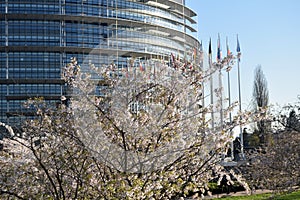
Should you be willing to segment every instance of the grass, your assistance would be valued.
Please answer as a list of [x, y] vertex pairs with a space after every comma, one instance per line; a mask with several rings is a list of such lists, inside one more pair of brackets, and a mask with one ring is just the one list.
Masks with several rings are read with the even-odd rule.
[[248, 196], [236, 196], [221, 198], [219, 199], [226, 200], [266, 200], [270, 199], [275, 200], [300, 200], [300, 190], [297, 191], [292, 193], [281, 195], [276, 196], [272, 198], [272, 194], [269, 193], [265, 194], [260, 194]]

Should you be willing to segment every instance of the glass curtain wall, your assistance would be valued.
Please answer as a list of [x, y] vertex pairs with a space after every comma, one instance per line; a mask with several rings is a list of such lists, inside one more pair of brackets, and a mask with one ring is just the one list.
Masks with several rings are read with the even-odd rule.
[[60, 101], [60, 96], [65, 94], [66, 87], [61, 78], [62, 70], [71, 57], [77, 57], [80, 63], [92, 52], [98, 55], [91, 61], [96, 65], [109, 64], [114, 61], [118, 67], [127, 67], [127, 57], [135, 57], [139, 59], [162, 59], [168, 62], [172, 53], [183, 60], [191, 60], [194, 50], [199, 48], [199, 43], [195, 36], [196, 28], [195, 13], [190, 9], [186, 7], [184, 0], [155, 0], [151, 1], [147, 0], [18, 0], [0, 0], [0, 121], [14, 125], [18, 125], [23, 120], [31, 116], [32, 110], [25, 109], [23, 104], [28, 98], [37, 97], [42, 97], [48, 102], [54, 105]]

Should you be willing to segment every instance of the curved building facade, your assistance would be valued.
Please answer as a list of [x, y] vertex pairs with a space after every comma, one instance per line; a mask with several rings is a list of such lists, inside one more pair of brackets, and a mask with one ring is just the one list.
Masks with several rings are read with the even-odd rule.
[[200, 44], [195, 37], [196, 29], [195, 12], [185, 6], [185, 0], [0, 0], [0, 121], [12, 124], [18, 124], [22, 118], [27, 118], [32, 115], [22, 105], [28, 98], [40, 96], [49, 102], [56, 103], [65, 92], [65, 85], [61, 78], [62, 70], [71, 57], [77, 57], [79, 63], [93, 52], [96, 56], [91, 56], [91, 62], [97, 65], [108, 64], [112, 62], [116, 63], [118, 67], [126, 66], [127, 58], [132, 57], [143, 59], [162, 59], [168, 61], [171, 53], [183, 59], [196, 61], [198, 58], [192, 55]]

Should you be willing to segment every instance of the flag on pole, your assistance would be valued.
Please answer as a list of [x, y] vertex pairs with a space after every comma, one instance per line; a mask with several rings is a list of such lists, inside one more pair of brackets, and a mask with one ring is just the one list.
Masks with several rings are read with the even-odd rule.
[[240, 46], [238, 36], [237, 34], [237, 52], [240, 53]]
[[199, 48], [202, 53], [203, 50], [203, 44], [201, 39], [200, 47]]
[[211, 68], [212, 60], [212, 50], [211, 43], [211, 39], [210, 37], [209, 46], [209, 51], [208, 49], [209, 57], [209, 64]]
[[171, 61], [171, 66], [174, 67], [175, 67], [175, 57], [173, 53], [172, 52], [170, 57]]
[[221, 47], [220, 40], [220, 36], [218, 33], [218, 43], [217, 56], [217, 60], [218, 62], [221, 61]]
[[140, 71], [144, 71], [144, 68], [141, 62], [139, 62]]
[[172, 52], [170, 57], [172, 64], [174, 62], [175, 58]]
[[240, 61], [241, 53], [240, 50], [241, 52], [240, 47], [238, 36], [237, 34], [237, 47], [236, 51], [237, 49], [237, 55], [239, 63]]
[[227, 57], [229, 57], [231, 53], [229, 48], [228, 41], [228, 37], [226, 37], [226, 41], [227, 51]]
[[200, 59], [199, 58], [200, 63], [203, 63], [204, 56], [203, 49], [202, 41], [201, 40], [200, 47], [200, 53], [199, 57]]
[[126, 71], [126, 75], [125, 73], [126, 78], [129, 78], [129, 66], [127, 61]]
[[211, 43], [211, 39], [210, 37], [209, 46], [209, 51], [208, 52], [210, 56], [212, 53]]
[[192, 54], [192, 62], [195, 62], [196, 60], [197, 50], [198, 49], [194, 48]]

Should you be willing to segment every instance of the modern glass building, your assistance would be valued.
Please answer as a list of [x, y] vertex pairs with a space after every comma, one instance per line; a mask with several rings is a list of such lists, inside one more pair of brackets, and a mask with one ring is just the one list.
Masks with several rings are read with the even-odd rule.
[[[196, 13], [189, 8], [185, 6], [185, 0], [0, 0], [0, 121], [14, 125], [19, 124], [21, 119], [30, 117], [32, 113], [23, 107], [23, 103], [30, 97], [42, 97], [49, 102], [54, 104], [60, 101], [60, 96], [65, 93], [65, 83], [61, 80], [62, 70], [71, 57], [77, 57], [79, 63], [88, 56], [95, 65], [109, 64], [113, 62], [122, 67], [126, 66], [128, 57], [133, 57], [141, 59], [162, 59], [168, 61], [171, 53], [185, 60], [191, 60], [193, 52], [199, 48], [199, 43], [195, 36], [197, 23], [195, 19]], [[96, 54], [97, 56], [90, 56]]]

